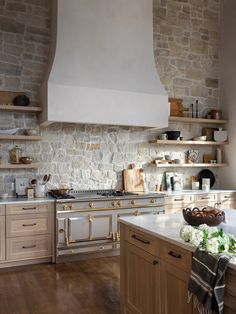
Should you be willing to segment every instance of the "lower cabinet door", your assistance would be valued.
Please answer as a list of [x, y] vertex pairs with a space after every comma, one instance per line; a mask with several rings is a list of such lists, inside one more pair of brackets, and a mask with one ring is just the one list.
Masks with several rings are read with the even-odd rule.
[[125, 280], [126, 281], [125, 286], [126, 286], [125, 295], [126, 305], [125, 303], [126, 313], [138, 314], [157, 314], [161, 313], [160, 304], [160, 267], [159, 260], [155, 257], [141, 249], [132, 244], [126, 243], [127, 245], [125, 256], [126, 277]]
[[161, 291], [161, 301], [163, 306], [162, 313], [165, 314], [193, 314], [193, 309], [192, 302], [188, 303], [187, 288], [188, 287], [189, 273], [185, 272], [177, 267], [174, 266], [164, 261], [163, 260], [161, 268], [161, 284], [162, 282]]
[[0, 261], [5, 260], [5, 216], [0, 216]]

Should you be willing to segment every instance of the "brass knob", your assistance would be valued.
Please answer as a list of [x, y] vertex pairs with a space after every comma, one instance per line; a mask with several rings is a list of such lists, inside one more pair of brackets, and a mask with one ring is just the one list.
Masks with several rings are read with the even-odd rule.
[[65, 232], [64, 229], [59, 229], [59, 233], [61, 233]]
[[154, 204], [152, 203], [155, 203], [155, 201], [156, 200], [152, 199], [151, 198], [150, 203]]
[[135, 205], [135, 201], [133, 199], [131, 202], [132, 205]]
[[88, 218], [89, 222], [93, 222], [94, 218], [92, 215], [89, 215]]
[[114, 208], [116, 206], [116, 202], [114, 201], [112, 201], [111, 204]]
[[135, 211], [135, 216], [137, 216], [141, 215], [141, 212], [138, 210]]
[[121, 202], [119, 200], [117, 203], [118, 206], [121, 206]]
[[93, 208], [93, 203], [91, 202], [88, 203], [89, 208]]
[[63, 210], [72, 210], [72, 205], [70, 204], [66, 204], [68, 205], [63, 205]]

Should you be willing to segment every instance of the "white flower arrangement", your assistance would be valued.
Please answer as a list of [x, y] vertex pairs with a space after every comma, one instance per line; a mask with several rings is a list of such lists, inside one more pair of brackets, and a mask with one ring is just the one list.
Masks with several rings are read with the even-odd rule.
[[181, 228], [180, 233], [181, 238], [186, 242], [188, 242], [193, 245], [212, 254], [216, 254], [225, 252], [228, 253], [236, 254], [236, 240], [234, 236], [230, 234], [226, 234], [222, 228], [218, 229], [217, 227], [210, 227], [205, 224], [203, 224], [198, 227], [193, 227], [189, 225], [186, 225]]

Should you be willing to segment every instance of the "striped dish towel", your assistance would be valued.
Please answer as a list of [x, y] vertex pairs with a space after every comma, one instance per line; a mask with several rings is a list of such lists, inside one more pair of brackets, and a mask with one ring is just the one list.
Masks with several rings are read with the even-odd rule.
[[223, 313], [224, 301], [225, 275], [229, 261], [231, 257], [227, 254], [211, 255], [204, 251], [197, 249], [193, 256], [191, 273], [188, 286], [189, 303], [193, 297], [194, 306], [198, 309], [199, 313], [204, 314], [219, 313], [219, 314]]

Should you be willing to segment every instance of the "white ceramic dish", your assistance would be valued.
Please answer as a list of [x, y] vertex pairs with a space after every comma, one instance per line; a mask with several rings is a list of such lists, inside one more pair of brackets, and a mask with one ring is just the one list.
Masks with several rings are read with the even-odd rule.
[[0, 194], [0, 199], [7, 199], [8, 197], [8, 193], [3, 192], [1, 193]]
[[193, 138], [194, 141], [206, 141], [207, 137], [208, 136], [201, 136]]
[[13, 129], [0, 129], [0, 135], [12, 135], [16, 134], [19, 129], [20, 128], [15, 128]]

